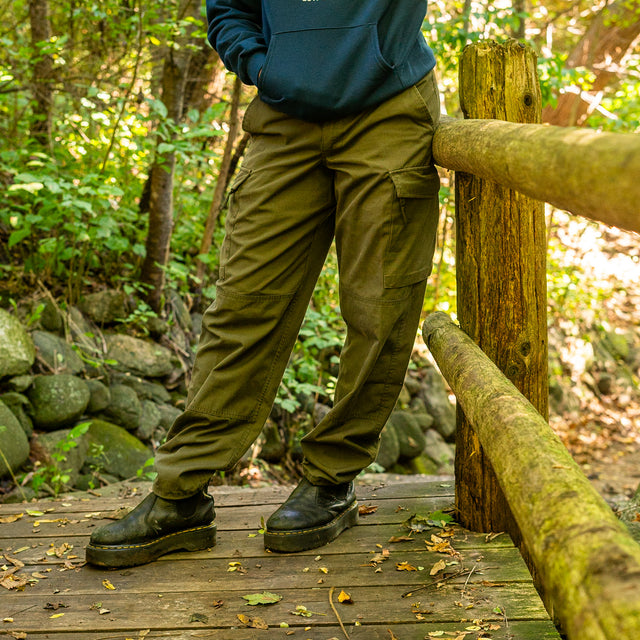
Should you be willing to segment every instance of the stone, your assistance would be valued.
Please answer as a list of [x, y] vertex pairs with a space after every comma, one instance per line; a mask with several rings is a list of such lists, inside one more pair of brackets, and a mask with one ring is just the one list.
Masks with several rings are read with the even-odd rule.
[[456, 413], [454, 405], [450, 402], [448, 393], [441, 375], [435, 368], [431, 366], [424, 367], [424, 375], [420, 393], [420, 397], [424, 402], [428, 412], [434, 419], [433, 427], [442, 435], [445, 440], [451, 441], [455, 438], [456, 420]]
[[425, 436], [418, 422], [412, 414], [406, 411], [393, 411], [389, 419], [395, 428], [398, 437], [399, 449], [399, 458], [402, 460], [410, 459], [418, 456], [422, 453], [426, 443]]
[[261, 450], [259, 456], [262, 460], [273, 463], [277, 463], [281, 462], [286, 452], [286, 447], [277, 425], [273, 420], [268, 419], [263, 427], [260, 440]]
[[[74, 438], [69, 438], [72, 429], [64, 429], [43, 433], [37, 436], [37, 444], [44, 453], [50, 464], [55, 464], [60, 471], [68, 474], [70, 479], [67, 484], [70, 487], [74, 486], [79, 476], [86, 459], [89, 447], [89, 441], [87, 432]], [[69, 443], [73, 442], [77, 446], [67, 446], [64, 450], [60, 448], [59, 444], [65, 442]], [[60, 454], [64, 456], [65, 461], [59, 461], [54, 458], [55, 454]]]
[[434, 429], [429, 429], [425, 434], [426, 443], [424, 449], [424, 455], [431, 459], [434, 463], [438, 465], [441, 473], [449, 473], [453, 471], [453, 467], [455, 455], [453, 450], [450, 446], [444, 439], [440, 433]]
[[157, 405], [160, 412], [160, 426], [163, 431], [167, 431], [171, 428], [175, 421], [182, 413], [182, 411], [176, 407], [166, 403]]
[[404, 385], [412, 397], [418, 395], [420, 391], [421, 382], [412, 375], [407, 374], [405, 378]]
[[90, 400], [86, 411], [91, 414], [99, 413], [105, 410], [111, 403], [111, 393], [109, 387], [99, 380], [89, 379], [86, 382], [90, 392]]
[[392, 423], [388, 421], [383, 429], [381, 433], [379, 448], [377, 456], [375, 461], [386, 470], [391, 468], [398, 461], [400, 454], [400, 449], [397, 432]]
[[0, 400], [0, 449], [3, 453], [0, 456], [0, 478], [8, 477], [16, 473], [28, 459], [30, 448], [29, 441], [20, 423], [8, 407]]
[[40, 324], [44, 330], [51, 332], [59, 332], [63, 330], [64, 326], [64, 315], [59, 308], [51, 299], [47, 298], [43, 303], [43, 308], [40, 317]]
[[141, 411], [138, 423], [138, 427], [135, 431], [135, 435], [141, 440], [145, 442], [150, 442], [154, 432], [160, 427], [162, 414], [157, 404], [150, 400], [141, 400]]
[[133, 389], [124, 385], [115, 385], [110, 388], [111, 401], [108, 407], [104, 411], [105, 416], [112, 422], [130, 431], [136, 430], [139, 425], [140, 418], [142, 411], [142, 407], [137, 395]]
[[28, 373], [35, 361], [36, 352], [33, 341], [18, 319], [0, 307], [0, 378], [12, 376], [19, 376]]
[[315, 403], [313, 410], [313, 420], [315, 425], [319, 424], [324, 417], [331, 411], [331, 407], [327, 405], [320, 403]]
[[28, 437], [30, 437], [33, 431], [33, 424], [30, 415], [32, 410], [31, 405], [27, 397], [17, 392], [8, 392], [0, 396], [0, 400], [5, 404], [14, 415], [22, 427]]
[[70, 374], [59, 374], [48, 376], [38, 376], [27, 394], [33, 408], [33, 422], [36, 427], [43, 430], [53, 430], [74, 424], [87, 408], [90, 398], [90, 391], [85, 381]]
[[170, 402], [171, 398], [170, 394], [162, 384], [141, 378], [131, 374], [118, 372], [114, 372], [111, 379], [114, 384], [120, 384], [132, 387], [140, 399], [145, 399], [152, 400], [157, 403], [165, 403]]
[[172, 372], [174, 368], [172, 353], [166, 348], [155, 343], [122, 334], [111, 334], [105, 336], [107, 347], [107, 359], [116, 361], [117, 365], [113, 365], [114, 369], [131, 373], [143, 377], [154, 378], [166, 376]]
[[84, 372], [85, 366], [82, 360], [69, 344], [62, 338], [53, 333], [42, 331], [33, 331], [32, 338], [41, 358], [48, 366], [53, 371], [57, 373], [68, 373], [75, 375]]
[[107, 473], [121, 479], [135, 478], [139, 469], [143, 468], [147, 460], [153, 456], [152, 452], [140, 440], [120, 426], [98, 419], [93, 419], [88, 431], [88, 439], [90, 447], [90, 452], [86, 460], [88, 464], [102, 472]]
[[96, 325], [90, 322], [81, 312], [77, 307], [70, 306], [68, 312], [68, 326], [74, 343], [83, 353], [88, 361], [98, 363], [102, 361], [103, 355], [102, 348], [98, 338], [100, 332]]
[[127, 301], [127, 297], [124, 292], [111, 289], [105, 290], [85, 295], [79, 306], [80, 310], [88, 317], [99, 325], [109, 324], [123, 320], [129, 315]]
[[13, 391], [18, 393], [22, 393], [30, 387], [34, 380], [34, 376], [26, 374], [18, 376], [9, 379], [7, 384], [9, 388]]

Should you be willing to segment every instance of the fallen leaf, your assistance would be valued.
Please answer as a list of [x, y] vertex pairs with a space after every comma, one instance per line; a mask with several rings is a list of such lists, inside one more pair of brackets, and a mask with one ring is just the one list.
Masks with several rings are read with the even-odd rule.
[[438, 553], [442, 553], [450, 555], [456, 555], [457, 552], [452, 548], [449, 540], [445, 540], [435, 535], [431, 535], [431, 541], [424, 541], [429, 551]]
[[398, 640], [397, 636], [389, 629], [387, 629], [387, 630], [390, 635], [390, 640]]
[[24, 516], [24, 513], [20, 513], [2, 517], [0, 517], [0, 523], [2, 524], [6, 524], [15, 522], [20, 519]]
[[378, 510], [378, 506], [370, 505], [360, 505], [358, 511], [360, 516], [361, 515], [370, 515], [368, 514], [374, 513]]
[[405, 562], [396, 563], [396, 570], [401, 571], [417, 571], [416, 567], [412, 566], [408, 562], [404, 561]]
[[282, 596], [268, 591], [265, 591], [261, 593], [249, 594], [242, 596], [243, 599], [247, 600], [247, 605], [255, 606], [256, 605], [265, 605], [274, 604], [278, 602], [282, 599]]
[[240, 562], [237, 561], [233, 561], [228, 563], [228, 567], [227, 571], [230, 572], [237, 572], [242, 574], [246, 574], [247, 572]]
[[13, 623], [14, 621], [15, 620], [11, 617], [6, 617], [1, 620], [5, 623]]
[[208, 617], [206, 614], [200, 613], [192, 613], [190, 617], [189, 622], [192, 623], [196, 622], [206, 624], [208, 623]]
[[353, 599], [352, 601], [351, 595], [343, 590], [342, 589], [340, 593], [338, 596], [338, 602], [342, 603], [343, 604], [353, 604]]
[[440, 572], [444, 570], [447, 566], [445, 561], [443, 560], [439, 560], [439, 561], [435, 563], [432, 567], [430, 571], [430, 575], [435, 575]]
[[45, 513], [41, 511], [35, 510], [31, 510], [27, 509], [26, 512], [29, 516], [34, 517], [40, 517], [45, 515]]
[[102, 608], [98, 610], [99, 615], [104, 615], [110, 613], [110, 610], [109, 610], [105, 608]]
[[103, 585], [105, 589], [112, 590], [116, 590], [116, 587], [107, 579], [103, 579], [102, 581], [102, 585]]
[[69, 606], [63, 603], [59, 602], [57, 603], [47, 603], [43, 608], [46, 610], [51, 610], [56, 611], [61, 608], [66, 608]]
[[48, 617], [51, 619], [59, 618], [65, 615], [64, 613], [57, 613], [50, 616]]
[[269, 627], [267, 623], [263, 619], [259, 617], [250, 617], [243, 614], [237, 614], [238, 620], [247, 627], [256, 629], [267, 630]]
[[220, 608], [224, 605], [224, 601], [220, 599], [213, 602], [212, 605], [215, 609], [219, 609]]
[[306, 607], [302, 605], [297, 605], [295, 611], [290, 611], [291, 614], [303, 617], [311, 617], [313, 614], [313, 612], [309, 611]]
[[320, 567], [319, 570], [321, 572], [324, 574], [328, 574], [329, 573], [329, 569], [325, 567]]
[[415, 539], [410, 536], [393, 536], [389, 539], [388, 543], [396, 543], [412, 541]]
[[10, 631], [10, 636], [16, 640], [26, 640], [27, 636], [26, 632], [22, 632], [15, 631], [11, 632]]

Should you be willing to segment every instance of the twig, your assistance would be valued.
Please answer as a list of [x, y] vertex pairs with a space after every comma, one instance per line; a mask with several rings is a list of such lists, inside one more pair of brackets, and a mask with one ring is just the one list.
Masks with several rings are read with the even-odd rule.
[[477, 565], [473, 565], [472, 569], [469, 572], [466, 580], [462, 590], [463, 594], [466, 590], [466, 588], [471, 576], [475, 570], [476, 566]]
[[347, 640], [350, 640], [350, 637], [345, 628], [340, 617], [336, 608], [333, 602], [333, 594], [335, 590], [335, 586], [331, 586], [329, 593], [329, 603]]
[[417, 591], [428, 589], [433, 587], [440, 583], [460, 577], [467, 575], [470, 575], [473, 571], [462, 570], [454, 574], [436, 580], [430, 584], [420, 586], [410, 590], [402, 594], [402, 598], [408, 597]]

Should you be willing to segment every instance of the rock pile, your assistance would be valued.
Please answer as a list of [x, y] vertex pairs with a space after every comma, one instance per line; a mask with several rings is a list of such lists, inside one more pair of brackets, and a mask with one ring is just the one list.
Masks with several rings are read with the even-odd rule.
[[[38, 467], [59, 468], [62, 488], [87, 489], [96, 481], [107, 482], [135, 477], [148, 463], [184, 404], [186, 396], [185, 376], [192, 364], [200, 316], [191, 316], [177, 294], [170, 297], [170, 321], [148, 320], [149, 335], [128, 335], [121, 332], [130, 313], [126, 296], [118, 291], [109, 290], [87, 295], [80, 306], [62, 310], [50, 299], [29, 312], [16, 315], [0, 308], [0, 479], [7, 481], [25, 473], [38, 474]], [[400, 400], [383, 431], [379, 455], [373, 469], [415, 473], [453, 473], [453, 440], [456, 414], [440, 374], [425, 361], [408, 375]], [[277, 427], [271, 419], [264, 428], [261, 441], [264, 460], [274, 461], [286, 452]], [[329, 411], [327, 406], [307, 402], [309, 425]]]

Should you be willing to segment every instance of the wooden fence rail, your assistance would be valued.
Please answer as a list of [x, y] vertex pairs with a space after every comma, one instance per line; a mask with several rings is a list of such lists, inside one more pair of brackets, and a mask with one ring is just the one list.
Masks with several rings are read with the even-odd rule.
[[640, 632], [640, 549], [603, 499], [598, 495], [547, 422], [469, 337], [452, 323], [446, 314], [437, 311], [427, 318], [423, 327], [424, 339], [480, 440], [507, 500], [544, 589], [542, 595], [549, 612], [558, 618], [571, 640], [637, 640]]
[[547, 423], [548, 381], [547, 365], [546, 238], [543, 201], [604, 223], [640, 233], [640, 136], [540, 126], [541, 99], [534, 52], [514, 40], [502, 45], [485, 41], [466, 47], [460, 61], [460, 102], [466, 121], [443, 118], [434, 135], [433, 152], [436, 163], [456, 171], [456, 250], [457, 312], [462, 332], [439, 313], [428, 318], [423, 329], [425, 340], [458, 399], [458, 423], [456, 437], [456, 507], [459, 523], [474, 531], [508, 531], [521, 549], [550, 613], [558, 619], [570, 640], [637, 640], [640, 636], [640, 549], [592, 487]]
[[434, 136], [433, 153], [437, 164], [450, 169], [473, 174], [478, 177], [488, 179], [533, 198], [551, 203], [557, 207], [609, 225], [640, 233], [640, 135], [632, 133], [615, 133], [533, 124], [520, 124], [494, 120], [459, 120], [452, 118], [443, 118]]

